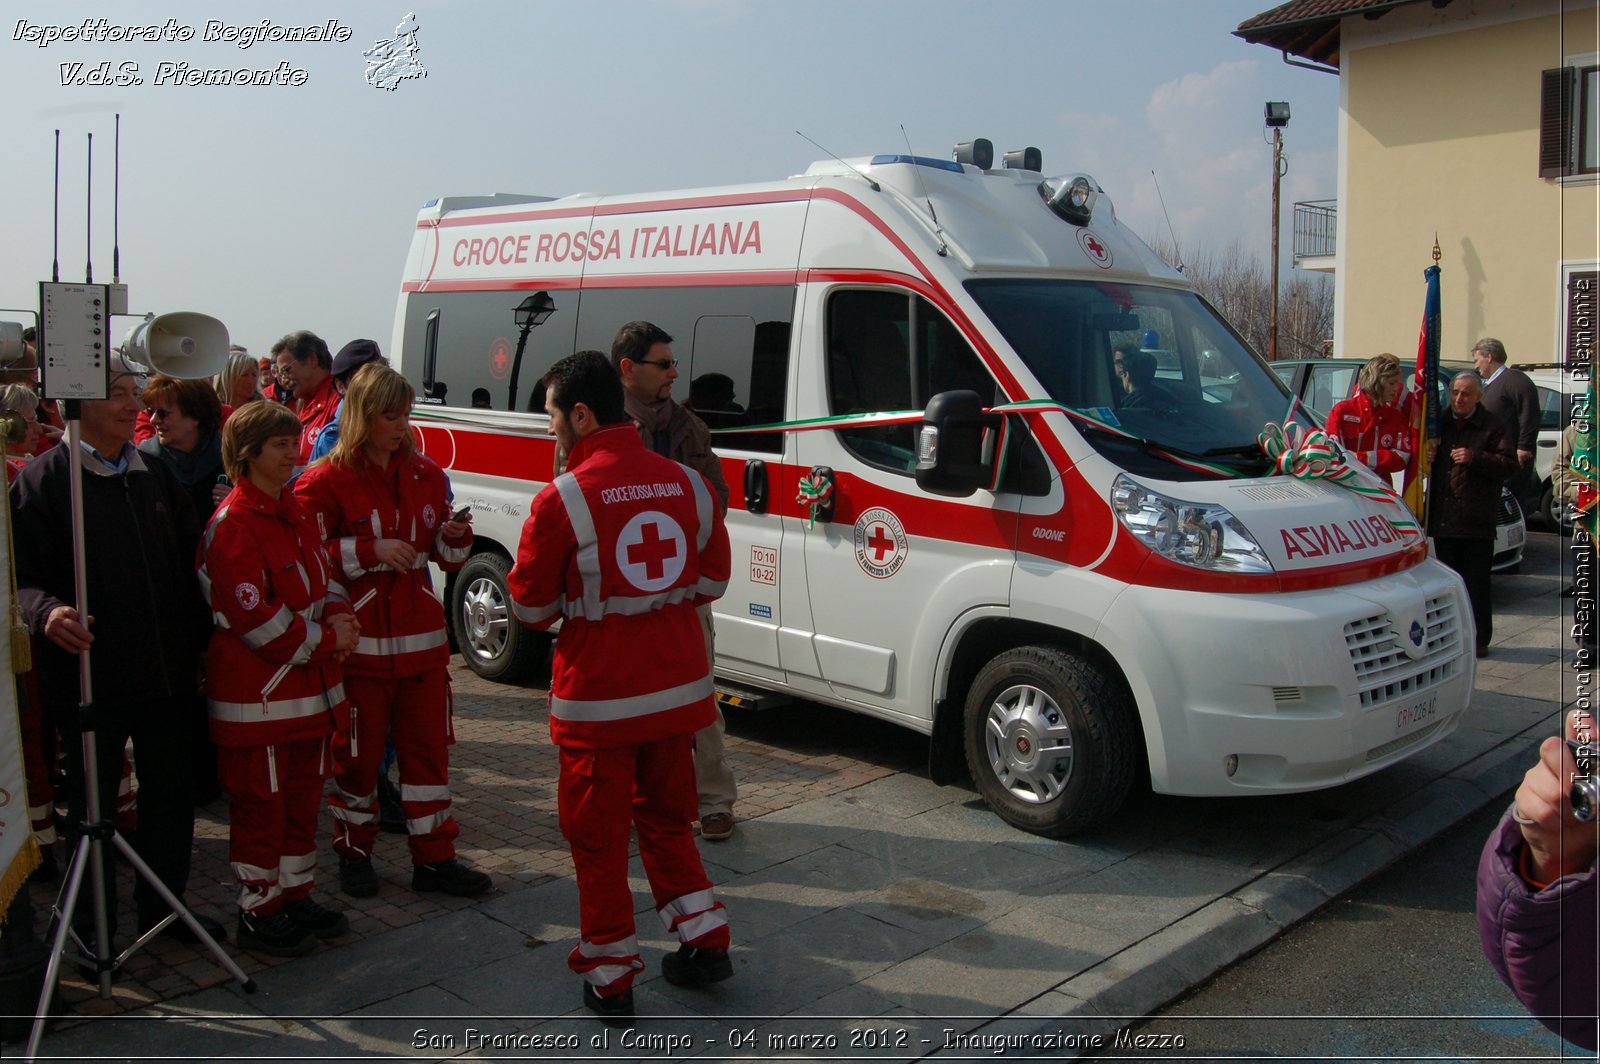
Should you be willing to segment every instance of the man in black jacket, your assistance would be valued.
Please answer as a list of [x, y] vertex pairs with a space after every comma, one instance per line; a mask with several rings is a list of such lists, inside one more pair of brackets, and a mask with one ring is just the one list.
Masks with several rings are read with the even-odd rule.
[[[211, 625], [196, 573], [195, 554], [202, 528], [187, 493], [163, 463], [146, 461], [130, 443], [140, 405], [137, 377], [113, 370], [108, 399], [81, 402], [80, 447], [59, 446], [28, 465], [11, 486], [18, 600], [32, 630], [44, 635], [37, 665], [46, 714], [66, 737], [71, 817], [80, 822], [86, 811], [80, 730], [95, 730], [101, 817], [108, 820], [122, 767], [125, 742], [132, 738], [139, 789], [135, 850], [170, 890], [181, 898], [188, 878], [193, 832], [191, 732], [189, 721]], [[82, 472], [88, 618], [77, 609], [69, 480], [75, 464]], [[158, 922], [170, 911], [155, 890], [141, 879], [134, 889], [141, 931]], [[92, 705], [80, 716], [79, 659], [83, 650], [90, 650]], [[80, 900], [74, 921], [81, 931], [92, 930], [92, 906]], [[222, 940], [222, 926], [202, 917], [213, 937]], [[108, 882], [111, 921], [115, 924], [115, 892]], [[189, 933], [180, 922], [168, 929], [180, 939]]]
[[1516, 452], [1503, 424], [1482, 406], [1482, 387], [1476, 374], [1469, 371], [1457, 374], [1451, 384], [1451, 413], [1441, 419], [1441, 436], [1428, 453], [1430, 473], [1427, 506], [1427, 531], [1433, 538], [1439, 559], [1463, 576], [1476, 626], [1476, 656], [1486, 657], [1492, 636], [1490, 577], [1496, 527], [1496, 514], [1502, 483], [1517, 469]]
[[1542, 415], [1536, 387], [1523, 371], [1507, 365], [1507, 353], [1502, 341], [1487, 337], [1478, 341], [1472, 352], [1474, 364], [1483, 382], [1483, 406], [1503, 424], [1516, 451], [1518, 467], [1509, 478], [1509, 486], [1526, 514], [1538, 512], [1540, 486], [1533, 460]]

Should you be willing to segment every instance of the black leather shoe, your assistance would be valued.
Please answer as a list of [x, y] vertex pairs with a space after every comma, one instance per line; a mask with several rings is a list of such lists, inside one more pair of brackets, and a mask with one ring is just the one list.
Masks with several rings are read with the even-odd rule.
[[379, 890], [379, 882], [370, 857], [348, 857], [341, 855], [339, 860], [340, 887], [342, 892], [350, 896], [359, 898], [375, 896]]
[[295, 923], [281, 910], [268, 916], [240, 912], [237, 941], [240, 947], [269, 955], [286, 957], [301, 956], [315, 948], [315, 938], [310, 930]]
[[616, 995], [608, 996], [601, 996], [590, 983], [585, 982], [583, 986], [582, 1000], [585, 1007], [596, 1013], [602, 1022], [609, 1026], [633, 1026], [634, 1010], [633, 996], [631, 987]]
[[414, 867], [412, 886], [415, 891], [438, 891], [461, 897], [477, 896], [488, 891], [493, 882], [487, 874], [463, 866], [455, 858], [433, 864], [419, 864]]
[[733, 968], [726, 949], [695, 948], [686, 944], [679, 947], [677, 953], [666, 956], [662, 962], [662, 973], [668, 982], [680, 986], [698, 986], [722, 981], [732, 976]]
[[293, 923], [311, 932], [319, 938], [328, 939], [341, 936], [349, 931], [349, 923], [345, 913], [325, 908], [309, 897], [297, 901], [285, 903], [281, 909]]

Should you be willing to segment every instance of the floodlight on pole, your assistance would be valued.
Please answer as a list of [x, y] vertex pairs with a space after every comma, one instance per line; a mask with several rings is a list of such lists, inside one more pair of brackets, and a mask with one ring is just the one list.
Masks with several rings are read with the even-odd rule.
[[1264, 123], [1273, 132], [1273, 166], [1271, 208], [1271, 283], [1267, 359], [1274, 362], [1278, 356], [1279, 241], [1280, 219], [1280, 183], [1284, 168], [1282, 154], [1282, 134], [1290, 119], [1290, 104], [1285, 101], [1267, 101], [1264, 107]]

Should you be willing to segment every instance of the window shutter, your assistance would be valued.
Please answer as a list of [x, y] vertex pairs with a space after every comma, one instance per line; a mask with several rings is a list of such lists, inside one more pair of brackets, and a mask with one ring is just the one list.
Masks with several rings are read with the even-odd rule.
[[1600, 271], [1573, 271], [1569, 276], [1564, 361], [1569, 368], [1592, 366], [1595, 353], [1596, 329], [1600, 322], [1600, 307], [1596, 304], [1600, 296]]
[[1540, 135], [1539, 146], [1539, 176], [1543, 178], [1557, 178], [1570, 175], [1576, 171], [1574, 160], [1577, 139], [1573, 136], [1574, 84], [1575, 68], [1561, 67], [1543, 71], [1541, 77]]

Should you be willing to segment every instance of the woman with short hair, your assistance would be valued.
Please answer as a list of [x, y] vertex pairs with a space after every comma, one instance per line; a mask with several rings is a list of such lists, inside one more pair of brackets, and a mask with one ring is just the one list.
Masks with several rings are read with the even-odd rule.
[[182, 380], [156, 375], [144, 388], [140, 396], [148, 411], [156, 435], [138, 444], [140, 452], [165, 462], [188, 492], [202, 521], [208, 519], [228, 491], [228, 485], [219, 481], [224, 475], [221, 438], [222, 408], [210, 383], [202, 380]]
[[316, 528], [286, 486], [298, 461], [300, 422], [293, 412], [278, 404], [250, 403], [230, 418], [223, 432], [223, 456], [235, 484], [209, 525], [202, 548], [201, 580], [217, 622], [206, 656], [211, 736], [218, 747], [218, 778], [229, 796], [230, 861], [239, 885], [238, 943], [271, 955], [294, 956], [311, 950], [314, 937], [332, 938], [348, 931], [348, 918], [312, 901], [318, 812], [330, 764], [328, 738], [345, 702], [340, 663], [355, 648], [359, 628]]

